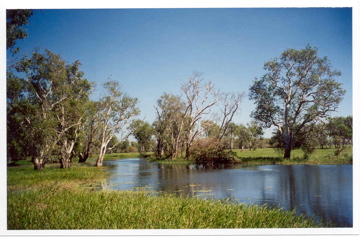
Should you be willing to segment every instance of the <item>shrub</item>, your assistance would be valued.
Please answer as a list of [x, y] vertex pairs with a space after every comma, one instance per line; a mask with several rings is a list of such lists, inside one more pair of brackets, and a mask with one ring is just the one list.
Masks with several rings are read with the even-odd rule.
[[234, 163], [238, 162], [235, 152], [225, 151], [224, 148], [219, 141], [215, 138], [206, 138], [195, 141], [191, 148], [191, 154], [195, 164], [207, 166], [213, 166], [219, 164], [227, 164]]

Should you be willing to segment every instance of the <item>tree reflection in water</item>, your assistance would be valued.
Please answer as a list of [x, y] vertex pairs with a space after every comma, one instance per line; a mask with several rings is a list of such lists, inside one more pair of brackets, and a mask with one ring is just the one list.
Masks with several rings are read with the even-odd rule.
[[322, 219], [333, 222], [340, 227], [352, 227], [353, 222], [352, 215], [352, 165], [273, 165], [251, 166], [238, 165], [234, 166], [219, 165], [215, 167], [206, 167], [198, 165], [163, 164], [150, 163], [140, 159], [128, 159], [130, 160], [111, 161], [107, 163], [113, 173], [109, 183], [109, 188], [123, 190], [127, 190], [142, 187], [155, 191], [173, 193], [179, 196], [226, 199], [242, 203], [275, 206], [288, 210], [295, 210], [297, 214], [303, 213], [309, 216], [315, 216], [316, 220]]

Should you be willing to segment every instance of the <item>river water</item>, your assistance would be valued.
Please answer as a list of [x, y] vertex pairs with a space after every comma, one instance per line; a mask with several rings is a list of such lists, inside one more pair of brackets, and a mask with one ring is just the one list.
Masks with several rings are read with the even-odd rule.
[[316, 221], [322, 220], [332, 222], [338, 227], [352, 227], [353, 223], [352, 188], [352, 165], [272, 165], [250, 166], [238, 165], [233, 167], [217, 169], [206, 169], [191, 165], [177, 165], [173, 164], [167, 165], [148, 162], [142, 159], [135, 158], [115, 161], [108, 161], [104, 163], [111, 168], [112, 175], [108, 183], [109, 188], [117, 190], [132, 190], [142, 188], [152, 191], [174, 193], [181, 196], [228, 199], [241, 203], [263, 205], [280, 207], [286, 210], [295, 210], [297, 214], [305, 214], [310, 217], [314, 216]]

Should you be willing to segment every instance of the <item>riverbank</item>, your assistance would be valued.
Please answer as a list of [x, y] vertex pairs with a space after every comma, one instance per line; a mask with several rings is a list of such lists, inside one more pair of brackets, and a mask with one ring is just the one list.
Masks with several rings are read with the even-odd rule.
[[155, 195], [145, 191], [119, 191], [103, 190], [102, 186], [109, 176], [106, 167], [100, 168], [93, 166], [92, 160], [85, 164], [73, 164], [72, 168], [64, 170], [58, 168], [58, 164], [49, 164], [43, 171], [34, 171], [30, 163], [14, 167], [8, 167], [8, 229], [12, 230], [33, 229], [148, 229], [196, 229], [219, 228], [297, 228], [326, 227], [321, 224], [315, 224], [312, 219], [308, 219], [303, 216], [296, 216], [294, 212], [287, 212], [280, 209], [274, 209], [263, 207], [240, 204], [233, 204], [223, 200], [218, 201], [192, 198], [182, 198], [167, 194]]
[[[315, 152], [309, 155], [305, 155], [301, 149], [296, 149], [292, 150], [291, 159], [283, 159], [283, 151], [272, 148], [265, 148], [254, 150], [233, 150], [236, 154], [238, 160], [237, 164], [254, 165], [265, 165], [269, 164], [290, 165], [296, 164], [315, 165], [327, 165], [348, 164], [352, 164], [353, 154], [352, 147], [348, 147], [337, 156], [334, 155], [336, 150], [335, 148], [327, 149], [316, 149]], [[182, 158], [178, 158], [174, 160], [164, 159], [165, 160], [150, 157], [148, 160], [154, 162], [168, 164], [192, 164], [192, 161], [187, 161]]]

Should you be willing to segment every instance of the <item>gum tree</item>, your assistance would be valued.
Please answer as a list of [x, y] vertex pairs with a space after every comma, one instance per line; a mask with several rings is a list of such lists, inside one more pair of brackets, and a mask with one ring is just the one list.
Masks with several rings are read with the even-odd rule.
[[[243, 93], [222, 93], [220, 98], [221, 110], [220, 109], [221, 114], [220, 118], [221, 120], [220, 131], [217, 140], [219, 141], [223, 140], [222, 139], [226, 134], [228, 131], [233, 137], [233, 130], [235, 126], [236, 125], [232, 124], [232, 120], [239, 107], [241, 102], [244, 95]], [[231, 127], [229, 126], [232, 125]], [[231, 147], [232, 149], [232, 144]]]
[[29, 21], [29, 17], [33, 14], [32, 10], [28, 9], [8, 9], [10, 10], [6, 10], [6, 35], [7, 39], [6, 43], [7, 49], [10, 49], [13, 54], [17, 53], [19, 51], [19, 47], [15, 48], [16, 41], [20, 39], [25, 39], [28, 35], [26, 31], [23, 26], [27, 25]]
[[98, 113], [97, 113], [99, 121], [100, 145], [99, 155], [96, 164], [97, 167], [101, 167], [103, 163], [104, 156], [107, 150], [108, 145], [110, 141], [114, 135], [121, 134], [119, 141], [125, 139], [130, 135], [126, 131], [133, 117], [139, 114], [139, 110], [136, 107], [138, 100], [135, 98], [130, 97], [121, 91], [121, 87], [118, 82], [114, 81], [109, 81], [103, 84], [106, 91], [106, 95], [100, 98], [99, 102]]
[[187, 127], [187, 122], [185, 119], [186, 115], [185, 114], [186, 106], [179, 96], [172, 95], [168, 94], [163, 94], [157, 101], [156, 111], [157, 119], [153, 124], [155, 137], [157, 142], [156, 151], [156, 157], [169, 157], [173, 159], [177, 157], [180, 152], [180, 148], [184, 141], [184, 128]]
[[253, 84], [250, 88], [249, 98], [255, 101], [256, 109], [252, 112], [251, 116], [262, 124], [262, 126], [268, 128], [274, 125], [280, 133], [285, 144], [284, 153], [284, 159], [290, 158], [294, 139], [307, 124], [326, 117], [329, 113], [336, 110], [345, 92], [335, 78], [341, 75], [340, 71], [333, 70], [327, 57], [320, 58], [317, 53], [318, 50], [308, 45], [305, 49], [297, 50], [293, 49], [289, 49], [283, 52], [280, 57], [276, 58], [264, 64], [264, 68], [267, 72], [262, 78], [254, 80]]
[[187, 120], [189, 126], [185, 130], [185, 142], [186, 152], [185, 159], [189, 159], [191, 155], [190, 150], [193, 142], [198, 139], [202, 132], [200, 119], [205, 115], [209, 113], [210, 108], [216, 104], [219, 100], [219, 92], [214, 88], [214, 84], [210, 82], [202, 84], [203, 79], [201, 78], [202, 74], [198, 72], [194, 72], [192, 77], [189, 78], [186, 82], [182, 84], [182, 90], [186, 98], [186, 109], [184, 115], [184, 119]]
[[74, 147], [79, 138], [80, 128], [85, 115], [85, 107], [91, 89], [91, 85], [88, 80], [83, 78], [84, 73], [79, 70], [81, 64], [79, 61], [75, 61], [72, 65], [66, 65], [66, 76], [64, 80], [60, 82], [58, 86], [54, 89], [54, 97], [58, 97], [58, 103], [54, 106], [54, 111], [58, 124], [55, 130], [57, 131], [58, 139], [57, 137], [60, 153], [60, 160], [61, 168], [70, 168], [70, 167], [74, 153]]
[[133, 135], [137, 141], [138, 143], [138, 149], [139, 153], [143, 156], [146, 156], [146, 153], [150, 151], [152, 143], [152, 137], [154, 134], [154, 129], [148, 122], [141, 120], [138, 119], [133, 121], [130, 126]]
[[87, 80], [83, 78], [83, 72], [79, 71], [80, 63], [78, 60], [72, 64], [67, 64], [60, 56], [47, 50], [43, 54], [37, 51], [32, 54], [32, 58], [24, 57], [15, 65], [16, 72], [25, 74], [25, 79], [21, 79], [16, 77], [8, 78], [8, 85], [10, 86], [8, 92], [8, 118], [10, 119], [8, 125], [8, 131], [12, 132], [20, 128], [27, 133], [17, 133], [21, 138], [12, 138], [18, 140], [22, 138], [26, 142], [22, 149], [27, 151], [27, 156], [30, 156], [36, 170], [42, 169], [48, 161], [54, 155], [54, 151], [58, 149], [62, 168], [69, 168], [71, 156], [77, 136], [78, 127], [83, 116], [83, 105], [90, 92], [90, 84]]
[[97, 142], [99, 131], [99, 124], [97, 118], [97, 112], [98, 102], [89, 100], [85, 103], [84, 108], [85, 108], [83, 120], [80, 126], [80, 133], [78, 141], [76, 145], [76, 153], [79, 159], [78, 163], [86, 163], [87, 159], [91, 157], [92, 153]]

